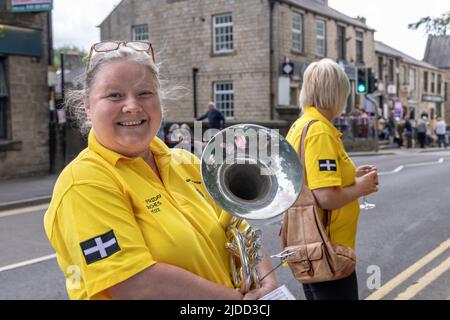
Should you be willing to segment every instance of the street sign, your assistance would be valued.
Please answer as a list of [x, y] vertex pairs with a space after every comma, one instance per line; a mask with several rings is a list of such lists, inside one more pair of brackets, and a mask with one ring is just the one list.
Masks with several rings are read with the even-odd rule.
[[282, 70], [283, 74], [291, 76], [294, 70], [294, 66], [293, 63], [287, 62], [289, 63], [284, 63], [282, 67]]
[[11, 0], [11, 11], [16, 13], [21, 12], [40, 12], [51, 11], [53, 7], [52, 2], [54, 1], [50, 0]]

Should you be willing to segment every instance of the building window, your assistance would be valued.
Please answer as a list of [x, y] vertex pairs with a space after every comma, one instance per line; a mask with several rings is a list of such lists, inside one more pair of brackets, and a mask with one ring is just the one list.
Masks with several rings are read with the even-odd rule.
[[440, 95], [441, 95], [442, 91], [442, 75], [439, 74], [437, 77], [437, 94]]
[[342, 26], [338, 25], [337, 28], [337, 43], [338, 55], [338, 59], [346, 61], [346, 30], [345, 26]]
[[382, 82], [383, 82], [383, 78], [384, 74], [383, 69], [384, 69], [383, 62], [383, 57], [378, 57], [378, 79]]
[[7, 119], [8, 115], [7, 111], [8, 103], [8, 85], [6, 79], [6, 73], [4, 59], [1, 59], [0, 62], [0, 139], [7, 139]]
[[292, 21], [292, 48], [296, 51], [303, 52], [303, 37], [302, 33], [303, 29], [303, 16], [300, 14], [293, 14]]
[[234, 118], [234, 95], [233, 82], [214, 82], [214, 99], [216, 106], [222, 113], [226, 118]]
[[448, 84], [446, 81], [444, 84], [444, 101], [448, 102]]
[[322, 57], [326, 55], [326, 25], [325, 21], [321, 20], [316, 20], [316, 53], [318, 56], [322, 56]]
[[230, 13], [214, 16], [213, 17], [213, 53], [226, 53], [233, 52], [234, 48], [233, 43], [233, 27], [232, 14]]
[[434, 93], [435, 91], [435, 73], [431, 73], [431, 93]]
[[389, 65], [388, 74], [389, 82], [392, 84], [394, 81], [394, 61], [393, 59], [389, 59]]
[[424, 77], [423, 88], [424, 92], [428, 92], [428, 72], [426, 71], [424, 71]]
[[416, 70], [412, 68], [410, 68], [409, 71], [409, 87], [410, 93], [414, 92], [416, 88], [415, 86], [416, 82]]
[[144, 41], [149, 40], [148, 27], [148, 25], [146, 24], [141, 24], [143, 25], [138, 25], [132, 26], [132, 40], [140, 41]]
[[362, 32], [357, 31], [356, 34], [356, 62], [359, 63], [364, 64], [364, 53], [363, 55], [364, 49], [364, 33]]

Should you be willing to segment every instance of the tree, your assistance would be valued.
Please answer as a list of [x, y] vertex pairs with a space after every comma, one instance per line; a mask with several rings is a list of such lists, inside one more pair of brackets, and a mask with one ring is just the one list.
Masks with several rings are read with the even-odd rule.
[[88, 54], [87, 53], [84, 49], [79, 48], [75, 46], [62, 46], [62, 47], [54, 49], [54, 53], [53, 64], [57, 69], [61, 68], [61, 54], [76, 54], [80, 55], [84, 57]]
[[450, 27], [450, 10], [449, 12], [444, 13], [439, 17], [433, 17], [429, 16], [421, 18], [420, 20], [414, 23], [408, 24], [408, 29], [416, 30], [423, 26], [424, 26], [426, 34], [433, 35], [446, 35], [447, 31]]

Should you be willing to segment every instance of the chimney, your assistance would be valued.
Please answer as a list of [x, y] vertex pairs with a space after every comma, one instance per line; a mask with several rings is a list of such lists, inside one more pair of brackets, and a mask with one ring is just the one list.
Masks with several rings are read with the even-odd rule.
[[364, 24], [366, 24], [366, 18], [362, 16], [357, 16], [356, 19], [360, 21]]
[[315, 1], [324, 5], [328, 6], [328, 0], [315, 0]]

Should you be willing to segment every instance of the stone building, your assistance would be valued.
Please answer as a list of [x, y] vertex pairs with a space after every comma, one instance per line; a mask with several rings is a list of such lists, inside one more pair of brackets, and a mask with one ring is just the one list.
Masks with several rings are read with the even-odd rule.
[[49, 12], [26, 12], [12, 13], [10, 1], [0, 1], [0, 179], [14, 177], [48, 173], [50, 168], [49, 151], [49, 90], [47, 85], [48, 67], [49, 38], [48, 34]]
[[[213, 100], [228, 119], [238, 122], [271, 122], [285, 120], [286, 126], [299, 115], [297, 103], [303, 73], [309, 63], [327, 57], [339, 62], [354, 82], [356, 66], [376, 66], [374, 47], [374, 30], [368, 27], [363, 18], [357, 19], [349, 17], [329, 7], [326, 0], [160, 0], [145, 1], [140, 0], [123, 0], [100, 25], [101, 39], [124, 39], [149, 40], [160, 53], [161, 74], [174, 85], [184, 86], [190, 92], [177, 100], [168, 100], [164, 103], [168, 121], [189, 121], [205, 112], [208, 101]], [[350, 111], [355, 106], [363, 106], [364, 102], [354, 90], [346, 111]]]
[[378, 62], [377, 74], [379, 80], [383, 83], [380, 98], [380, 106], [383, 106], [383, 114], [386, 119], [389, 110], [391, 110], [400, 118], [407, 116], [416, 120], [425, 112], [433, 122], [438, 116], [443, 116], [445, 112], [444, 103], [444, 92], [445, 90], [443, 80], [445, 75], [444, 71], [426, 62], [415, 59], [398, 50], [391, 47], [381, 42], [376, 41], [375, 46]]
[[442, 90], [444, 94], [445, 116], [445, 120], [448, 126], [450, 126], [450, 106], [449, 95], [450, 73], [450, 34], [445, 36], [429, 36], [424, 57], [424, 61], [434, 65], [444, 71], [444, 76], [437, 78], [436, 82], [439, 88], [439, 85], [443, 86]]

